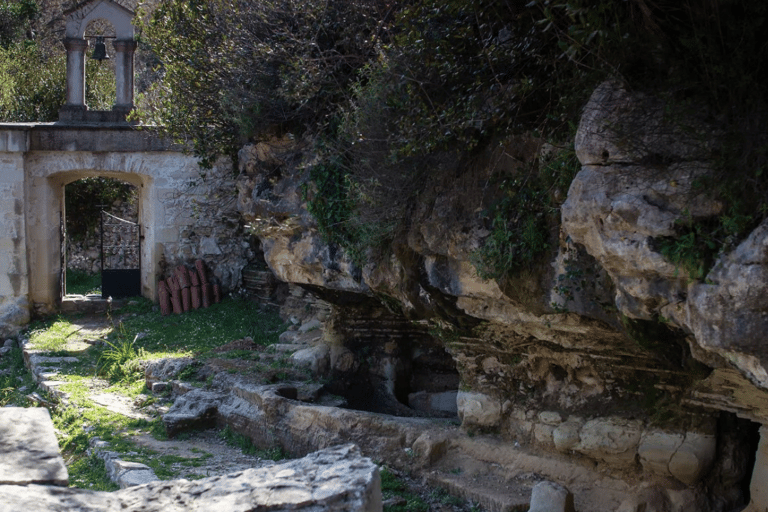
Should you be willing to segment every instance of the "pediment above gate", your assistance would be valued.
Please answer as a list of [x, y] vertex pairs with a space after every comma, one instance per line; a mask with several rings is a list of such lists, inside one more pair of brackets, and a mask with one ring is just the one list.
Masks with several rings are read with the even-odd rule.
[[117, 40], [134, 40], [134, 27], [132, 23], [135, 13], [129, 9], [112, 0], [91, 0], [82, 3], [64, 13], [66, 21], [66, 38], [82, 39], [87, 26], [92, 20], [103, 19], [109, 22], [114, 27]]

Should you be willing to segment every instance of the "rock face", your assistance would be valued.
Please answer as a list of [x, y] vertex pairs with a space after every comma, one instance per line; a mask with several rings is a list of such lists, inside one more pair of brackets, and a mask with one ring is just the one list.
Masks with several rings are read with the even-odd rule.
[[562, 209], [563, 228], [573, 241], [582, 245], [610, 275], [616, 286], [616, 305], [621, 313], [630, 317], [648, 320], [660, 316], [692, 335], [693, 354], [710, 365], [723, 366], [725, 361], [735, 366], [757, 386], [768, 388], [768, 358], [762, 340], [768, 327], [768, 251], [768, 223], [764, 222], [736, 247], [723, 253], [703, 281], [689, 279], [682, 270], [665, 260], [655, 245], [655, 239], [674, 235], [678, 221], [704, 219], [720, 214], [723, 206], [696, 189], [696, 180], [713, 174], [714, 154], [718, 149], [716, 132], [688, 116], [669, 116], [661, 102], [653, 97], [626, 91], [619, 83], [607, 82], [596, 90], [585, 110], [576, 139], [576, 150], [583, 167], [574, 180]]
[[349, 444], [317, 452], [304, 458], [268, 468], [246, 470], [239, 473], [193, 481], [182, 480], [166, 482], [153, 482], [110, 493], [36, 485], [0, 485], [0, 500], [5, 510], [44, 510], [54, 512], [85, 512], [111, 510], [154, 512], [177, 512], [220, 510], [243, 512], [257, 510], [331, 512], [378, 512], [382, 510], [380, 480], [377, 466], [361, 456], [358, 449]]
[[[722, 215], [725, 205], [700, 192], [700, 181], [714, 175], [721, 133], [701, 116], [685, 112], [652, 95], [627, 90], [620, 82], [608, 81], [596, 89], [584, 111], [575, 140], [575, 151], [581, 165], [562, 205], [560, 232], [550, 238], [551, 251], [530, 272], [497, 280], [482, 280], [474, 268], [475, 254], [491, 233], [479, 212], [499, 198], [489, 183], [518, 176], [521, 163], [541, 160], [547, 148], [533, 137], [506, 140], [469, 164], [455, 162], [426, 175], [428, 186], [413, 206], [409, 224], [388, 249], [358, 265], [341, 248], [325, 243], [304, 203], [302, 187], [311, 186], [307, 169], [313, 160], [301, 143], [281, 140], [245, 147], [240, 153], [239, 209], [262, 242], [266, 263], [279, 279], [305, 288], [332, 305], [318, 347], [297, 354], [294, 359], [329, 379], [342, 395], [345, 382], [365, 382], [364, 397], [373, 397], [400, 415], [435, 415], [453, 408], [431, 406], [433, 398], [456, 396], [456, 414], [466, 429], [496, 432], [507, 440], [575, 456], [607, 466], [627, 468], [693, 487], [717, 464], [718, 414], [729, 412], [749, 421], [767, 422], [765, 389], [768, 385], [768, 357], [763, 340], [768, 329], [768, 221], [738, 244], [726, 244], [707, 276], [691, 276], [661, 255], [661, 241], [679, 234], [681, 220], [694, 222]], [[434, 366], [438, 346], [451, 358]], [[412, 329], [394, 328], [398, 320]], [[664, 491], [665, 501], [679, 499]]]

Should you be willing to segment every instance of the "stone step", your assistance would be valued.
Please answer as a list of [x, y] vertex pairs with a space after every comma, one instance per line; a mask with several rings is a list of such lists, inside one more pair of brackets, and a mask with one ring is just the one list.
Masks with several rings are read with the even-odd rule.
[[41, 484], [67, 487], [68, 483], [68, 473], [60, 452], [49, 411], [44, 408], [1, 407], [0, 412], [0, 485], [16, 485]]

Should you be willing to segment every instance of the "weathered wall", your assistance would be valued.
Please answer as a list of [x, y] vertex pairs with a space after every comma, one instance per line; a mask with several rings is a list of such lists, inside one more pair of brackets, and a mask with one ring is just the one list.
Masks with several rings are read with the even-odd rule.
[[26, 323], [29, 319], [28, 291], [29, 287], [26, 253], [26, 228], [24, 214], [24, 160], [21, 151], [26, 145], [26, 135], [18, 132], [0, 132], [0, 337], [7, 336], [19, 325]]
[[139, 220], [142, 227], [141, 258], [142, 295], [155, 298], [157, 276], [165, 266], [187, 263], [199, 258], [204, 260], [225, 289], [239, 287], [241, 269], [247, 263], [248, 247], [239, 236], [239, 220], [233, 195], [234, 182], [229, 161], [221, 160], [203, 179], [196, 159], [148, 131], [141, 131], [122, 126], [2, 125], [0, 140], [6, 141], [0, 148], [0, 175], [10, 194], [3, 198], [4, 232], [2, 249], [2, 302], [4, 331], [11, 332], [29, 316], [29, 306], [42, 313], [55, 310], [60, 299], [60, 221], [63, 210], [65, 184], [87, 177], [102, 176], [130, 183], [138, 188]]

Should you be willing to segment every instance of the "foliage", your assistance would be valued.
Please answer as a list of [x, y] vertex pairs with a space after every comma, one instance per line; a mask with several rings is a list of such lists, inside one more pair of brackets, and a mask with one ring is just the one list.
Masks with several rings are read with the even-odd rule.
[[749, 209], [745, 209], [740, 201], [733, 201], [728, 211], [721, 215], [704, 219], [694, 219], [687, 211], [677, 223], [678, 236], [660, 238], [654, 241], [657, 248], [666, 259], [684, 271], [689, 281], [704, 279], [709, 270], [719, 255], [734, 248], [736, 242], [740, 240], [756, 226], [765, 214], [755, 215]]
[[[64, 105], [66, 97], [66, 65], [64, 52], [50, 52], [36, 42], [21, 42], [0, 48], [0, 119], [4, 122], [48, 122], [57, 120], [59, 109]], [[115, 87], [114, 76], [110, 69], [90, 59], [86, 65], [86, 103], [93, 109], [107, 110], [111, 108], [115, 97]]]
[[108, 347], [107, 349], [103, 351], [97, 365], [97, 373], [110, 379], [115, 380], [137, 380], [143, 377], [144, 369], [140, 361], [146, 358], [146, 352], [142, 347], [136, 348], [137, 335], [131, 342], [126, 336], [121, 323], [118, 327], [119, 334], [116, 342], [105, 341]]
[[550, 233], [559, 221], [559, 208], [566, 195], [565, 191], [580, 165], [571, 146], [555, 149], [540, 162], [535, 162], [521, 169], [514, 175], [502, 178], [497, 188], [501, 191], [501, 198], [483, 213], [491, 232], [484, 244], [473, 256], [473, 262], [480, 277], [484, 279], [497, 279], [534, 267], [550, 249]]
[[382, 467], [380, 470], [382, 493], [382, 497], [384, 501], [388, 500], [395, 497], [399, 497], [405, 500], [404, 504], [389, 505], [384, 507], [385, 512], [427, 512], [429, 509], [429, 505], [417, 495], [409, 491], [405, 483], [386, 467]]
[[143, 40], [151, 46], [160, 63], [163, 79], [145, 95], [138, 117], [165, 127], [176, 139], [190, 143], [205, 166], [210, 166], [218, 155], [235, 156], [240, 144], [251, 136], [275, 129], [287, 130], [324, 124], [358, 69], [373, 54], [376, 28], [386, 1], [340, 2], [286, 0], [257, 2], [245, 0], [169, 0], [161, 4], [141, 27]]
[[[766, 122], [767, 50], [763, 43], [768, 5], [747, 0], [651, 1], [534, 0], [529, 2], [482, 0], [429, 0], [393, 3], [382, 0], [326, 1], [167, 0], [142, 25], [142, 41], [154, 48], [163, 78], [146, 94], [140, 118], [163, 125], [179, 140], [189, 142], [208, 166], [217, 155], [234, 155], [241, 143], [287, 133], [313, 140], [322, 162], [312, 168], [306, 194], [308, 205], [325, 237], [360, 260], [370, 247], [390, 245], [407, 226], [413, 210], [438, 173], [440, 159], [473, 156], [513, 134], [534, 131], [544, 140], [568, 143], [582, 106], [596, 85], [610, 76], [624, 81], [629, 87], [663, 93], [672, 104], [692, 106], [725, 129], [730, 148], [723, 153], [720, 180], [742, 184], [744, 195], [752, 197], [730, 217], [747, 215], [765, 203]], [[548, 197], [553, 180], [564, 194], [574, 169], [570, 162], [558, 168], [558, 177], [544, 179], [531, 169], [530, 175], [498, 178], [505, 195], [485, 212], [491, 235], [476, 258], [481, 275], [497, 277], [523, 270], [548, 250], [559, 204]]]
[[39, 8], [35, 0], [0, 0], [0, 46], [5, 47], [26, 36], [26, 32], [31, 30], [31, 22], [39, 15]]
[[88, 177], [66, 184], [65, 191], [65, 205], [67, 217], [67, 235], [76, 240], [84, 238], [99, 225], [100, 217], [100, 209], [102, 205], [111, 206], [116, 201], [137, 201], [137, 191], [135, 186], [112, 178], [96, 177]]

